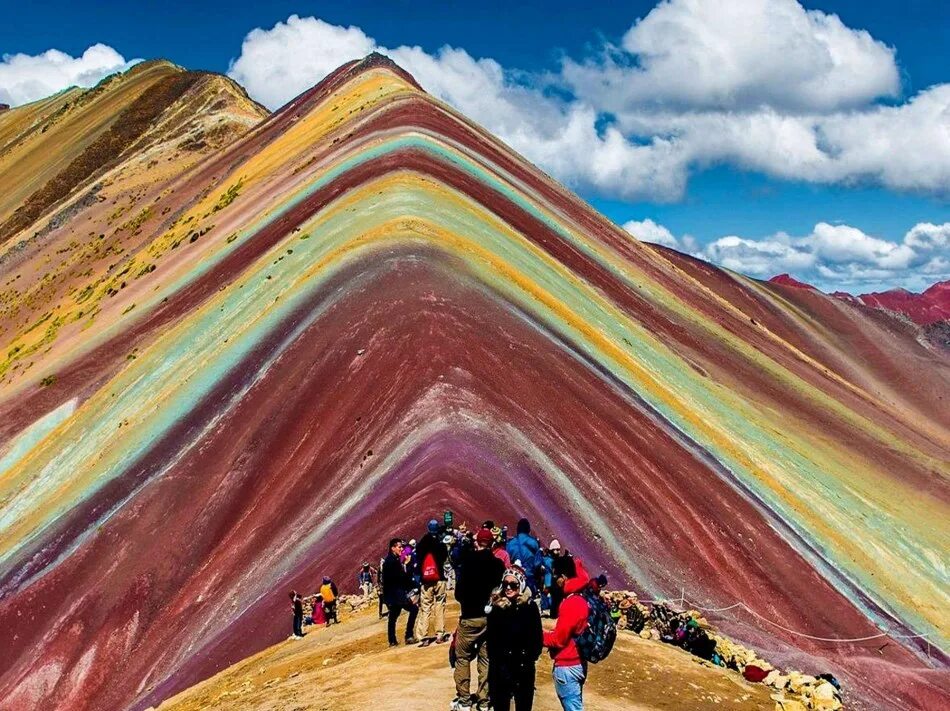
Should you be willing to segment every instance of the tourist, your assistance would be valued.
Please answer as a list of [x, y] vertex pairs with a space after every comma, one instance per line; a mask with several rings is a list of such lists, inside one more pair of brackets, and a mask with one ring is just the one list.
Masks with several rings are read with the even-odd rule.
[[385, 604], [384, 597], [382, 593], [384, 583], [383, 580], [383, 570], [386, 558], [385, 556], [379, 560], [379, 566], [377, 576], [377, 584], [379, 588], [378, 601], [378, 612], [380, 620], [388, 614], [383, 609]]
[[507, 551], [504, 543], [499, 539], [497, 537], [492, 545], [492, 552], [494, 556], [500, 560], [506, 569], [512, 567], [512, 561]]
[[291, 638], [298, 639], [304, 636], [302, 629], [303, 619], [303, 608], [302, 597], [296, 590], [292, 590], [289, 594], [292, 605], [293, 621], [293, 632]]
[[328, 627], [333, 623], [338, 623], [337, 610], [337, 602], [338, 592], [337, 587], [329, 576], [324, 576], [320, 591], [323, 602], [323, 606], [326, 617], [326, 626]]
[[561, 604], [555, 628], [543, 634], [543, 643], [549, 650], [554, 663], [552, 674], [556, 693], [564, 711], [583, 711], [583, 688], [587, 674], [587, 664], [581, 657], [575, 641], [576, 637], [584, 631], [588, 623], [589, 605], [581, 593], [591, 580], [578, 560], [575, 566], [576, 573], [565, 581], [562, 591], [566, 596]]
[[314, 598], [312, 613], [312, 624], [316, 626], [326, 624], [327, 619], [322, 597], [319, 593]]
[[[500, 560], [493, 555], [490, 549], [494, 540], [490, 529], [482, 527], [475, 536], [475, 548], [465, 551], [459, 570], [455, 594], [460, 606], [460, 617], [456, 634], [454, 676], [457, 695], [451, 706], [452, 711], [468, 711], [474, 707], [480, 710], [488, 708], [488, 654], [484, 641], [487, 624], [487, 610], [493, 589], [500, 583], [504, 568]], [[471, 675], [470, 664], [477, 657], [477, 691], [473, 698], [471, 691]]]
[[[415, 636], [421, 640], [421, 646], [429, 646], [432, 642], [443, 643], [450, 638], [445, 629], [446, 589], [445, 568], [448, 552], [439, 535], [439, 523], [435, 518], [428, 522], [426, 534], [420, 539], [416, 551], [416, 558], [419, 563], [420, 597], [420, 611], [415, 632]], [[428, 637], [430, 620], [434, 621], [435, 635]]]
[[382, 596], [388, 609], [388, 638], [390, 646], [398, 646], [395, 632], [397, 619], [402, 611], [406, 610], [409, 614], [405, 632], [405, 644], [413, 644], [417, 641], [412, 634], [419, 608], [409, 600], [412, 589], [412, 579], [403, 566], [401, 559], [403, 548], [403, 542], [397, 538], [393, 538], [389, 545], [389, 553], [381, 566], [382, 576]]
[[512, 563], [519, 566], [525, 571], [527, 583], [533, 594], [537, 593], [543, 582], [543, 564], [540, 552], [540, 542], [530, 534], [530, 522], [525, 517], [518, 521], [515, 537], [508, 540], [506, 548]]
[[532, 590], [528, 587], [526, 577], [520, 568], [512, 567], [504, 572], [500, 588], [492, 595], [492, 608], [487, 618], [486, 644], [489, 658], [489, 693], [493, 711], [509, 711], [512, 698], [515, 704], [515, 711], [532, 711], [535, 686], [535, 664], [542, 651], [543, 632], [539, 608], [532, 601]]
[[371, 594], [374, 588], [374, 571], [368, 562], [363, 562], [363, 563], [357, 577], [358, 579], [358, 586], [362, 593], [365, 602]]
[[558, 617], [560, 605], [565, 596], [564, 587], [565, 582], [576, 575], [574, 559], [568, 551], [562, 549], [558, 539], [553, 539], [549, 547], [552, 554], [552, 584], [550, 588], [551, 597], [550, 616], [553, 620]]

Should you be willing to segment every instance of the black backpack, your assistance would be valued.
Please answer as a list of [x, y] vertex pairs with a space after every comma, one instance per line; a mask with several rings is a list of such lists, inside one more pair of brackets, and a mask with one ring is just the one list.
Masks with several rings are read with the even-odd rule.
[[606, 658], [613, 648], [617, 635], [616, 625], [610, 615], [609, 605], [593, 590], [589, 587], [578, 593], [584, 598], [588, 605], [588, 624], [585, 630], [579, 635], [574, 638], [580, 657], [587, 662], [596, 663]]

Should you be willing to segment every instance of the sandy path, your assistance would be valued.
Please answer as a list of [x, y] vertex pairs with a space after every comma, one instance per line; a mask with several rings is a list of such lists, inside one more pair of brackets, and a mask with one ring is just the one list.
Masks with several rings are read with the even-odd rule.
[[[390, 650], [386, 643], [384, 622], [365, 612], [330, 629], [310, 629], [304, 641], [284, 641], [161, 704], [161, 711], [193, 711], [208, 709], [294, 711], [345, 711], [371, 708], [375, 711], [403, 711], [407, 709], [447, 709], [455, 693], [445, 645], [433, 645], [426, 649], [401, 647]], [[738, 674], [705, 665], [681, 650], [623, 633], [607, 661], [592, 667], [585, 695], [587, 708], [608, 711], [697, 711], [730, 709], [735, 711], [772, 710], [774, 706], [765, 687], [746, 683]], [[559, 711], [559, 706], [552, 687], [549, 661], [545, 655], [538, 663], [536, 711]], [[454, 627], [456, 613], [452, 610], [450, 628]]]

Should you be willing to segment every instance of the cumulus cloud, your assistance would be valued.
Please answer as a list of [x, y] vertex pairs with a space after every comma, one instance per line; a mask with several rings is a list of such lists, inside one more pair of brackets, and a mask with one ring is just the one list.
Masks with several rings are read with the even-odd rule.
[[820, 222], [806, 235], [794, 236], [781, 232], [757, 240], [729, 234], [698, 248], [692, 238], [675, 236], [664, 226], [647, 219], [641, 222], [630, 221], [623, 228], [640, 239], [669, 246], [737, 272], [758, 278], [767, 278], [782, 273], [788, 273], [800, 280], [827, 290], [843, 288], [861, 291], [890, 288], [897, 286], [919, 290], [935, 282], [950, 278], [950, 262], [947, 258], [950, 241], [950, 224], [917, 223], [898, 242], [870, 235], [849, 225]]
[[90, 47], [79, 57], [74, 57], [53, 48], [39, 55], [15, 54], [4, 54], [0, 60], [0, 103], [16, 106], [46, 97], [71, 86], [91, 87], [109, 74], [126, 70], [139, 60], [126, 61], [115, 49], [103, 44], [97, 44]]
[[837, 16], [804, 9], [796, 0], [749, 0], [740, 4], [707, 0], [666, 0], [629, 28], [619, 46], [604, 46], [596, 57], [578, 61], [566, 58], [557, 74], [534, 75], [505, 68], [492, 58], [474, 58], [463, 49], [446, 46], [434, 52], [411, 46], [383, 47], [359, 28], [334, 26], [316, 18], [293, 16], [271, 28], [250, 31], [229, 73], [267, 106], [276, 108], [345, 62], [377, 50], [388, 55], [413, 74], [426, 89], [480, 123], [555, 176], [575, 188], [610, 197], [672, 201], [683, 197], [691, 172], [724, 163], [784, 179], [827, 184], [871, 183], [899, 190], [923, 191], [943, 196], [950, 192], [950, 84], [937, 85], [893, 106], [877, 101], [898, 96], [900, 85], [894, 51], [863, 31], [845, 26]]
[[847, 28], [837, 16], [804, 9], [796, 0], [744, 0], [740, 2], [706, 0], [665, 0], [627, 31], [619, 47], [607, 46], [601, 56], [581, 62], [566, 59], [563, 74], [578, 96], [619, 115], [651, 105], [696, 109], [718, 109], [757, 108], [763, 105], [797, 111], [825, 111], [861, 105], [878, 97], [898, 95], [900, 83], [893, 50], [873, 38], [866, 31]]

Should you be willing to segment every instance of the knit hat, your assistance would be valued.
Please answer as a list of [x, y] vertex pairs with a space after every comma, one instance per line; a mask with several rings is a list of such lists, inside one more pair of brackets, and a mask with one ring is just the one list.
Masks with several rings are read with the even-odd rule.
[[414, 548], [416, 545], [416, 539], [413, 538], [412, 540], [411, 538], [408, 545]]
[[427, 527], [429, 533], [436, 534], [439, 529], [439, 524], [437, 520], [433, 519], [428, 522]]
[[557, 539], [553, 539], [549, 545], [549, 549], [552, 550], [560, 550], [561, 546], [558, 540]]
[[331, 580], [330, 576], [324, 576], [323, 579], [323, 583], [329, 583]]
[[499, 539], [501, 535], [502, 531], [501, 527], [495, 526], [490, 529], [491, 534], [495, 539]]
[[518, 522], [516, 531], [519, 534], [523, 533], [526, 534], [530, 533], [530, 522], [525, 518], [521, 518]]
[[494, 539], [493, 535], [489, 529], [481, 528], [476, 535], [476, 541], [479, 545], [487, 547], [491, 545]]
[[519, 595], [523, 595], [525, 593], [527, 586], [527, 581], [524, 573], [521, 569], [514, 567], [508, 567], [505, 571], [502, 577], [502, 582], [503, 584], [506, 578], [514, 578], [519, 584]]

